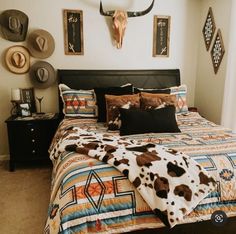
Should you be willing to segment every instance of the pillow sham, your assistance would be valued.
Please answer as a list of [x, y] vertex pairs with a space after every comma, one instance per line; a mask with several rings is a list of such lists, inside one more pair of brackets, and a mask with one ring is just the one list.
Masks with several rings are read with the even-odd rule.
[[94, 91], [95, 90], [78, 90], [72, 89], [64, 84], [60, 84], [59, 87], [60, 95], [62, 99], [63, 103], [63, 112], [66, 118], [67, 117], [75, 117], [73, 118], [82, 117], [89, 118], [93, 117], [97, 117], [97, 113], [96, 98]]
[[176, 95], [164, 94], [158, 94], [141, 92], [140, 94], [141, 98], [140, 101], [142, 110], [143, 109], [155, 109], [164, 107], [170, 105], [172, 105], [177, 106]]
[[126, 135], [136, 134], [151, 133], [177, 132], [181, 132], [180, 131], [177, 124], [175, 114], [175, 107], [173, 106], [166, 106], [166, 107], [158, 109], [143, 110], [141, 109], [128, 109], [120, 108], [120, 117], [121, 121], [120, 134], [121, 136]]
[[107, 120], [108, 130], [113, 130], [111, 131], [117, 130], [119, 129], [121, 124], [120, 119], [120, 115], [119, 108], [122, 108], [120, 107], [127, 109], [134, 108], [132, 107], [139, 108], [140, 106], [140, 98], [139, 94], [134, 94], [132, 95], [123, 95], [119, 96], [113, 95], [105, 95], [106, 103], [107, 116], [106, 118]]
[[170, 94], [176, 95], [177, 102], [176, 107], [176, 113], [179, 114], [183, 114], [188, 112], [187, 99], [186, 101], [187, 97], [187, 86], [183, 84], [183, 85], [172, 87], [170, 89]]
[[119, 95], [132, 94], [133, 92], [133, 86], [132, 84], [128, 84], [121, 87], [104, 87], [94, 88], [94, 89], [96, 96], [97, 103], [98, 109], [98, 122], [106, 122], [106, 107], [105, 94], [114, 95]]

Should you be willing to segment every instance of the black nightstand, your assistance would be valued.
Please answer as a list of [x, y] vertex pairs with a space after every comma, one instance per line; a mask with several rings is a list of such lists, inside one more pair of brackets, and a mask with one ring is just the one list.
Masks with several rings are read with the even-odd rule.
[[197, 107], [188, 107], [188, 110], [191, 112], [198, 112], [198, 111]]
[[48, 151], [52, 139], [54, 135], [60, 121], [59, 115], [55, 114], [54, 116], [48, 117], [39, 116], [26, 118], [22, 118], [10, 117], [5, 121], [7, 125], [9, 145], [10, 157], [9, 170], [14, 171], [16, 162], [37, 161], [50, 161]]

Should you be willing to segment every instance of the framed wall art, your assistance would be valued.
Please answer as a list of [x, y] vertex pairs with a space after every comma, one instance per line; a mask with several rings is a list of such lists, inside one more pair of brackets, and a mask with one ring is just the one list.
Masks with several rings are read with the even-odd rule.
[[63, 11], [64, 31], [64, 44], [65, 54], [68, 55], [83, 55], [84, 53], [83, 31], [83, 12], [80, 10], [72, 10], [64, 9]]
[[159, 16], [155, 15], [154, 17], [153, 30], [153, 57], [169, 57], [169, 50], [170, 32], [170, 16]]
[[218, 29], [211, 51], [211, 56], [214, 70], [215, 74], [217, 73], [219, 68], [225, 52], [225, 50], [222, 36], [221, 31], [222, 30]]
[[203, 35], [205, 44], [207, 51], [209, 50], [211, 42], [213, 38], [214, 34], [216, 28], [212, 9], [211, 6], [208, 11], [204, 26], [202, 30]]
[[22, 103], [26, 103], [30, 106], [29, 107], [31, 113], [35, 113], [36, 111], [35, 97], [34, 92], [34, 88], [25, 88], [20, 90], [21, 92], [21, 101]]

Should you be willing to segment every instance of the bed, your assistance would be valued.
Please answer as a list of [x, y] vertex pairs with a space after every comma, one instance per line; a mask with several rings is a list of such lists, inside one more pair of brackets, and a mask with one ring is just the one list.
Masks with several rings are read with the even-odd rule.
[[[208, 178], [214, 178], [214, 188], [202, 199], [198, 203], [189, 214], [183, 216], [183, 220], [171, 228], [163, 224], [163, 213], [156, 215], [140, 194], [136, 185], [128, 180], [126, 174], [119, 171], [111, 165], [106, 163], [104, 157], [100, 161], [98, 156], [94, 158], [86, 154], [93, 151], [78, 147], [78, 138], [91, 147], [86, 140], [90, 137], [97, 145], [98, 139], [94, 139], [94, 135], [85, 134], [93, 134], [104, 139], [104, 135], [114, 137], [116, 141], [120, 141], [119, 131], [107, 132], [107, 127], [102, 122], [98, 123], [96, 118], [64, 118], [62, 110], [64, 105], [60, 98], [59, 107], [62, 120], [50, 148], [50, 156], [53, 162], [52, 186], [48, 217], [44, 232], [45, 233], [135, 233], [235, 233], [236, 223], [236, 186], [235, 178], [236, 158], [236, 136], [229, 130], [208, 121], [195, 112], [185, 112], [176, 115], [180, 132], [132, 134], [124, 137], [130, 142], [152, 147], [161, 146], [175, 154], [180, 153], [191, 157], [191, 161], [187, 161], [186, 166], [194, 161], [210, 174]], [[58, 82], [76, 90], [89, 90], [97, 88], [125, 86], [128, 82], [137, 87], [148, 90], [153, 88], [165, 90], [171, 87], [180, 86], [180, 72], [177, 68], [168, 70], [58, 70]], [[211, 220], [211, 213], [221, 210], [228, 216], [227, 224], [223, 225], [218, 222], [213, 225]], [[68, 134], [72, 134], [66, 145], [62, 147], [64, 143], [61, 138], [68, 139]], [[80, 138], [77, 137], [77, 131], [81, 131]], [[109, 149], [114, 155], [114, 149]], [[149, 163], [145, 168], [151, 168]], [[212, 180], [208, 179], [209, 185]], [[76, 149], [74, 142], [76, 138]]]

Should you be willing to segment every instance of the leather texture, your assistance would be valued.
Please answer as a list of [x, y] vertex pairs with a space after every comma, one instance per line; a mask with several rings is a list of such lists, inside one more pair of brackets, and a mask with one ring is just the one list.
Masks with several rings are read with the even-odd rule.
[[[134, 87], [143, 88], [167, 88], [180, 85], [180, 69], [172, 69], [150, 70], [78, 70], [62, 69], [58, 69], [58, 84], [62, 83], [68, 86], [73, 89], [92, 89], [98, 87], [105, 87], [120, 86], [129, 83], [133, 84]], [[59, 112], [62, 113], [62, 104], [60, 96], [59, 99]]]

